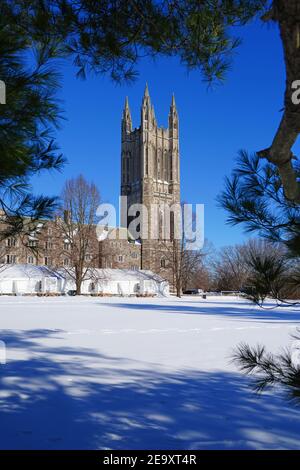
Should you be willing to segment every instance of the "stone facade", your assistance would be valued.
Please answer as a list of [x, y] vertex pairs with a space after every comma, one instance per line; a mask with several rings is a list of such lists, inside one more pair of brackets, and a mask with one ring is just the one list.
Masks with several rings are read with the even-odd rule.
[[[179, 153], [179, 123], [175, 100], [173, 95], [170, 109], [167, 129], [158, 126], [155, 115], [154, 108], [151, 103], [147, 84], [146, 86], [141, 109], [141, 123], [139, 128], [133, 129], [131, 115], [127, 98], [123, 113], [121, 131], [122, 136], [121, 157], [121, 195], [127, 197], [127, 211], [133, 204], [143, 204], [146, 208], [148, 221], [145, 231], [141, 236], [142, 247], [141, 256], [141, 269], [148, 269], [170, 278], [170, 270], [165, 264], [164, 251], [168, 250], [168, 240], [165, 239], [163, 230], [169, 223], [172, 231], [172, 211], [168, 210], [175, 204], [180, 205], [180, 176]], [[130, 228], [132, 217], [127, 214], [127, 220], [122, 223]], [[170, 216], [170, 220], [165, 219]], [[154, 232], [157, 236], [153, 237]]]
[[[141, 269], [141, 245], [133, 240], [128, 233], [127, 229], [121, 228], [109, 228], [104, 231], [107, 231], [107, 236], [99, 242], [100, 252], [101, 268], [131, 269], [136, 270]], [[125, 232], [120, 236], [121, 231]]]
[[[69, 243], [65, 238], [62, 221], [59, 217], [54, 220], [41, 220], [33, 231], [29, 233], [23, 233], [15, 237], [10, 237], [0, 241], [0, 264], [23, 264], [44, 265], [55, 268], [60, 267], [71, 267]], [[108, 237], [103, 240], [98, 240], [95, 226], [94, 236], [90, 237], [89, 242], [89, 249], [86, 255], [86, 264], [91, 267], [99, 268], [140, 269], [140, 257], [141, 249], [140, 245], [129, 239], [118, 239], [118, 233], [119, 229], [109, 228], [108, 232], [115, 240]], [[7, 225], [3, 214], [0, 218], [0, 238]]]

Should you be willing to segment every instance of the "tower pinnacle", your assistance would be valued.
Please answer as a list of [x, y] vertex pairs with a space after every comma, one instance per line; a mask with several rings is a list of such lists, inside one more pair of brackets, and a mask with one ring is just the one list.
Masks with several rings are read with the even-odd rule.
[[129, 109], [128, 95], [127, 97], [126, 95], [125, 104], [125, 110]]
[[170, 114], [177, 114], [176, 104], [175, 100], [175, 96], [173, 92], [172, 97], [170, 108]]
[[176, 130], [178, 127], [178, 115], [176, 107], [175, 98], [174, 93], [173, 93], [170, 107], [169, 118], [169, 132], [171, 137], [178, 137], [178, 132], [177, 134]]
[[127, 132], [131, 132], [132, 130], [132, 120], [129, 106], [128, 97], [126, 97], [125, 102], [124, 111], [123, 109], [122, 127], [123, 131]]
[[149, 97], [150, 99], [149, 91], [148, 87], [148, 83], [146, 82], [144, 93], [144, 98], [145, 98]]
[[172, 97], [171, 107], [176, 108], [175, 97], [173, 92]]
[[152, 121], [152, 112], [153, 112], [149, 93], [148, 84], [146, 83], [143, 99], [142, 103], [141, 114], [141, 123], [143, 128], [145, 129], [149, 129], [149, 125]]

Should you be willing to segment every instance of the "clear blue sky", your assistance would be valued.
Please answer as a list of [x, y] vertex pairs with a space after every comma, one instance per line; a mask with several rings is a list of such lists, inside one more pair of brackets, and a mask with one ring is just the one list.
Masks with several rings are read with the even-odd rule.
[[277, 26], [268, 27], [258, 22], [241, 29], [243, 43], [237, 52], [225, 84], [209, 91], [198, 72], [189, 73], [176, 59], [143, 60], [138, 66], [139, 78], [130, 86], [113, 84], [108, 77], [88, 77], [85, 82], [75, 78], [75, 69], [70, 65], [63, 65], [63, 87], [61, 91], [66, 120], [58, 134], [58, 141], [68, 161], [62, 173], [48, 173], [33, 179], [34, 191], [52, 195], [60, 193], [65, 179], [81, 174], [98, 185], [104, 201], [117, 204], [120, 184], [120, 122], [125, 96], [128, 95], [134, 126], [139, 126], [141, 102], [146, 80], [148, 82], [151, 98], [159, 125], [166, 127], [171, 96], [174, 91], [179, 114], [180, 124], [181, 175], [182, 200], [193, 203], [205, 203], [205, 236], [217, 247], [242, 241], [245, 237], [241, 228], [225, 225], [226, 213], [217, 207], [216, 197], [222, 188], [225, 175], [230, 175], [238, 150], [242, 148], [252, 151], [264, 148], [269, 145], [280, 120], [284, 87], [284, 71], [281, 46]]

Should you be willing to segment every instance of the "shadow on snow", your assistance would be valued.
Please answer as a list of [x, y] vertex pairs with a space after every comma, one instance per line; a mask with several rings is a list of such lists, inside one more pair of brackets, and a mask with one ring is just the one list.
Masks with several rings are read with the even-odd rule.
[[34, 330], [25, 332], [1, 330], [0, 338], [6, 342], [9, 354], [10, 349], [26, 351], [27, 359], [11, 360], [0, 368], [0, 447], [6, 449], [18, 448], [35, 449], [140, 449], [216, 449], [299, 448], [300, 410], [291, 407], [275, 394], [265, 394], [257, 398], [249, 389], [249, 380], [239, 374], [222, 372], [206, 372], [188, 371], [173, 373], [146, 370], [142, 363], [120, 358], [105, 356], [87, 348], [82, 349], [46, 347], [38, 340], [48, 341], [60, 334], [61, 330]]
[[133, 303], [127, 302], [121, 303], [112, 303], [100, 304], [106, 306], [120, 309], [125, 308], [135, 310], [141, 310], [158, 311], [162, 313], [172, 313], [215, 316], [222, 316], [231, 317], [248, 320], [253, 320], [283, 322], [291, 322], [296, 323], [300, 322], [300, 307], [282, 307], [271, 310], [263, 309], [250, 302], [237, 300], [236, 304], [232, 302], [226, 305], [226, 302], [211, 300], [200, 301], [192, 304], [184, 299], [179, 302], [168, 301], [157, 304], [153, 303]]

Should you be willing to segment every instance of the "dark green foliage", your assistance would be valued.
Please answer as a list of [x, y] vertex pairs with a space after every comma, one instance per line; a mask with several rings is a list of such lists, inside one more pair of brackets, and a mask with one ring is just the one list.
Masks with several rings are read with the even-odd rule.
[[[287, 200], [284, 195], [277, 167], [261, 159], [255, 154], [251, 156], [244, 151], [240, 151], [236, 167], [231, 178], [226, 178], [224, 190], [218, 198], [219, 203], [229, 214], [228, 219], [228, 223], [234, 225], [243, 224], [247, 232], [256, 232], [261, 236], [273, 242], [281, 242], [289, 249], [290, 253], [298, 257], [300, 254], [300, 210], [299, 205]], [[297, 173], [300, 178], [300, 169], [298, 164], [297, 169]]]
[[201, 69], [206, 80], [223, 79], [230, 62], [230, 55], [239, 43], [239, 39], [233, 36], [233, 26], [245, 24], [270, 3], [266, 0], [163, 0], [159, 1], [149, 0], [103, 0], [99, 1], [91, 0], [17, 0], [6, 2], [14, 7], [10, 17], [18, 19], [35, 39], [44, 40], [45, 32], [57, 38], [64, 46], [64, 52], [71, 56], [78, 69], [78, 75], [84, 77], [87, 71], [91, 70], [97, 73], [109, 73], [112, 79], [117, 81], [135, 78], [136, 72], [136, 65], [140, 57], [161, 54], [169, 56], [178, 56], [186, 67]]
[[59, 76], [51, 64], [51, 58], [57, 54], [55, 43], [45, 38], [44, 43], [32, 42], [18, 22], [10, 24], [8, 14], [10, 10], [6, 1], [0, 4], [0, 78], [6, 83], [6, 104], [0, 106], [0, 208], [9, 218], [9, 224], [1, 235], [3, 237], [16, 233], [23, 229], [25, 223], [32, 228], [34, 221], [40, 218], [49, 216], [55, 205], [55, 199], [41, 196], [34, 197], [30, 192], [29, 177], [43, 170], [60, 169], [65, 161], [58, 151], [54, 139], [54, 130], [58, 123], [60, 111], [57, 101], [56, 93]]
[[268, 296], [274, 298], [272, 299], [280, 300], [286, 284], [288, 280], [288, 270], [287, 261], [283, 255], [283, 257], [279, 257], [277, 252], [274, 252], [266, 250], [265, 252], [249, 252], [247, 262], [249, 269], [249, 273], [247, 283], [249, 286], [246, 293], [250, 299], [259, 305], [263, 306], [263, 303]]
[[20, 230], [24, 216], [28, 217], [33, 221], [42, 216], [47, 217], [54, 207], [55, 200], [41, 197], [35, 198], [30, 194], [29, 177], [42, 170], [60, 169], [64, 161], [55, 144], [55, 131], [61, 114], [56, 93], [59, 83], [54, 59], [71, 59], [76, 67], [78, 76], [84, 78], [88, 72], [109, 74], [114, 81], [131, 80], [136, 76], [136, 66], [140, 57], [161, 55], [178, 57], [190, 69], [199, 69], [206, 81], [222, 80], [229, 65], [231, 56], [239, 41], [233, 34], [233, 26], [244, 24], [264, 9], [268, 2], [264, 0], [183, 0], [177, 1], [131, 0], [0, 0], [0, 77], [7, 85], [7, 104], [0, 107], [0, 207], [10, 216], [11, 234]]
[[[268, 296], [282, 302], [286, 295], [291, 296], [299, 288], [300, 226], [300, 209], [299, 205], [287, 200], [284, 195], [277, 167], [259, 158], [256, 154], [249, 156], [246, 151], [241, 151], [235, 169], [231, 178], [226, 178], [225, 189], [218, 198], [219, 204], [229, 212], [228, 223], [233, 225], [242, 224], [249, 233], [256, 232], [262, 237], [271, 243], [264, 248], [249, 253], [248, 261], [250, 277], [247, 281], [249, 285], [246, 291], [250, 299], [261, 306]], [[280, 252], [271, 249], [272, 243], [283, 248]], [[300, 170], [298, 166], [297, 170], [300, 177]]]
[[[271, 297], [276, 300], [276, 305], [289, 306], [298, 304], [286, 300], [294, 290], [299, 293], [300, 279], [299, 247], [300, 231], [300, 212], [299, 205], [287, 200], [284, 195], [277, 168], [273, 165], [262, 160], [256, 155], [250, 156], [245, 152], [240, 152], [238, 163], [231, 179], [226, 178], [226, 186], [219, 198], [219, 204], [229, 212], [229, 224], [243, 224], [248, 232], [256, 232], [270, 242], [248, 252], [247, 263], [249, 267], [248, 286], [246, 292], [249, 298], [262, 307], [266, 298]], [[267, 386], [280, 385], [285, 387], [290, 398], [300, 400], [300, 366], [293, 361], [293, 352], [288, 349], [277, 355], [266, 352], [265, 347], [259, 345], [253, 347], [244, 343], [238, 346], [232, 359], [244, 373], [255, 375], [255, 389], [262, 392]], [[300, 334], [294, 338], [300, 341]], [[299, 166], [296, 171], [300, 176]]]
[[[233, 361], [238, 365], [239, 369], [247, 374], [255, 373], [254, 387], [256, 391], [261, 392], [267, 387], [277, 385], [282, 385], [286, 390], [289, 398], [300, 401], [300, 367], [298, 361], [293, 361], [293, 351], [287, 349], [278, 355], [274, 355], [266, 351], [264, 346], [259, 345], [252, 347], [242, 342], [236, 349], [233, 356]], [[294, 338], [300, 340], [299, 334]]]

